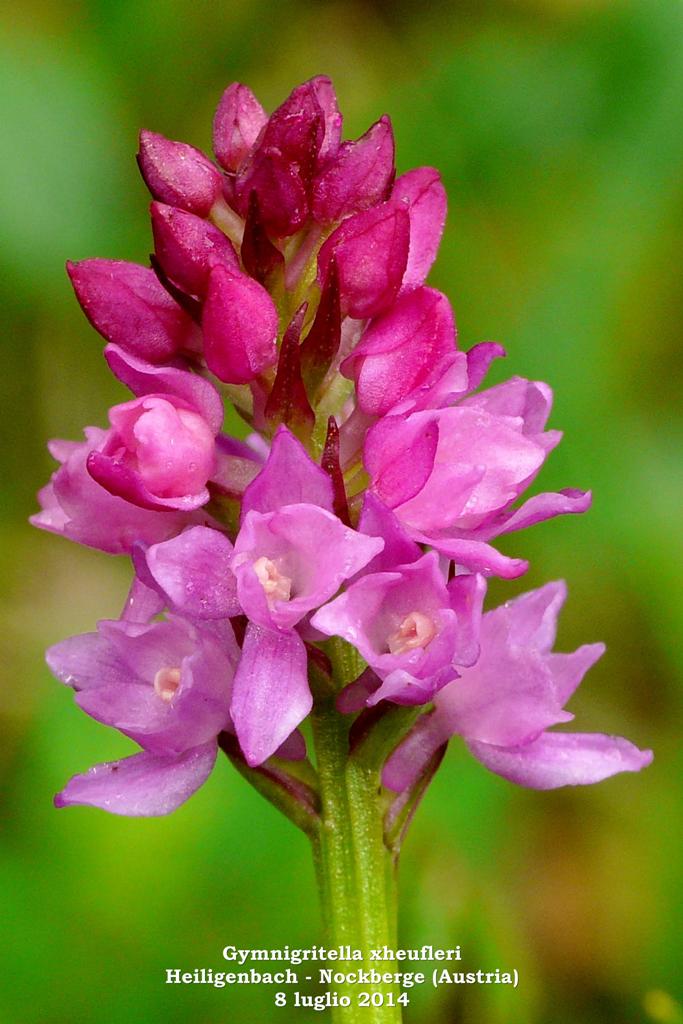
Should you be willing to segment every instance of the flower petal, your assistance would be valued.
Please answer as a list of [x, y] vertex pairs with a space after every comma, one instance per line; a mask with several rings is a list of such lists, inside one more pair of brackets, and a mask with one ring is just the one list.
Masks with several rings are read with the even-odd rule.
[[[562, 514], [579, 514], [585, 512], [590, 507], [592, 500], [592, 495], [590, 491], [583, 491], [576, 489], [564, 489], [558, 492], [549, 492], [534, 496], [526, 501], [522, 506], [509, 512], [502, 520], [502, 525], [495, 529], [495, 534], [499, 535], [528, 527]], [[485, 526], [483, 532], [488, 532]]]
[[105, 358], [113, 374], [129, 388], [138, 397], [160, 393], [172, 395], [186, 402], [203, 416], [214, 434], [220, 430], [224, 414], [222, 400], [216, 388], [208, 381], [196, 374], [176, 366], [163, 365], [157, 366], [130, 353], [116, 344], [108, 344], [104, 350]]
[[435, 259], [445, 224], [447, 208], [446, 193], [438, 171], [430, 167], [422, 167], [407, 172], [396, 180], [391, 198], [406, 208], [410, 217], [410, 245], [406, 269], [403, 281], [404, 287], [423, 283]]
[[519, 418], [524, 422], [523, 432], [531, 436], [542, 433], [547, 422], [552, 407], [553, 395], [551, 388], [543, 382], [533, 381], [518, 377], [514, 377], [506, 381], [462, 400], [462, 406], [484, 410], [491, 415]]
[[185, 531], [171, 540], [150, 547], [146, 553], [147, 566], [155, 582], [166, 595], [170, 604], [181, 614], [201, 619], [228, 618], [242, 613], [236, 594], [236, 582], [229, 566], [233, 546], [226, 536], [214, 529], [198, 526]]
[[162, 202], [201, 216], [207, 216], [214, 204], [222, 196], [222, 174], [201, 151], [186, 143], [170, 140], [157, 133], [144, 130], [140, 134], [138, 161], [141, 173], [153, 197]]
[[431, 713], [421, 716], [406, 737], [388, 758], [382, 772], [382, 784], [397, 793], [403, 792], [415, 783], [431, 757], [440, 746], [448, 741], [450, 734], [436, 714]]
[[206, 487], [202, 487], [197, 493], [166, 498], [155, 495], [146, 487], [139, 473], [112, 457], [100, 451], [91, 451], [86, 460], [87, 471], [96, 482], [113, 496], [118, 497], [137, 506], [141, 509], [160, 512], [174, 510], [182, 512], [192, 512], [209, 502], [210, 495]]
[[514, 579], [524, 574], [528, 568], [528, 561], [505, 556], [487, 543], [471, 540], [445, 537], [412, 531], [413, 539], [431, 546], [454, 561], [460, 567], [465, 568], [474, 573], [480, 573], [485, 576], [496, 576], [506, 579]]
[[124, 759], [94, 766], [85, 774], [75, 775], [55, 798], [55, 806], [59, 808], [76, 805], [94, 806], [115, 814], [130, 816], [161, 816], [169, 814], [188, 799], [207, 779], [215, 762], [217, 750], [216, 742], [212, 741], [189, 750], [178, 756], [164, 756], [143, 752]]
[[434, 461], [438, 446], [439, 432], [437, 423], [429, 418], [404, 420], [400, 417], [385, 417], [376, 423], [366, 435], [363, 458], [365, 467], [373, 479], [372, 489], [386, 506], [393, 509], [418, 495], [429, 479], [434, 467]]
[[396, 566], [413, 562], [422, 556], [422, 551], [403, 529], [395, 515], [372, 492], [366, 491], [358, 525], [359, 532], [371, 536], [381, 537], [384, 541], [384, 548], [362, 571], [364, 575], [392, 570]]
[[479, 639], [483, 604], [486, 591], [486, 580], [482, 575], [465, 573], [454, 577], [448, 585], [452, 609], [456, 612], [458, 624], [458, 644], [454, 659], [459, 666], [469, 666], [475, 663], [479, 656], [480, 648]]
[[99, 633], [88, 633], [68, 638], [48, 648], [45, 657], [49, 669], [58, 680], [77, 691], [104, 685], [123, 686], [129, 681], [130, 671], [104, 637]]
[[[149, 585], [152, 581], [148, 579], [143, 580], [136, 574], [129, 590], [121, 615], [122, 620], [134, 623], [147, 624], [165, 608], [165, 602], [157, 588]], [[135, 559], [140, 557], [138, 552], [142, 545], [133, 548], [134, 564], [137, 572], [137, 563]]]
[[504, 348], [500, 344], [493, 342], [483, 342], [472, 347], [467, 353], [467, 369], [469, 390], [473, 391], [480, 385], [494, 359], [504, 357], [506, 353]]
[[259, 765], [278, 750], [309, 712], [313, 704], [307, 677], [307, 657], [304, 644], [295, 632], [278, 632], [250, 624], [247, 629], [242, 651], [242, 655], [234, 681], [231, 714], [236, 734], [244, 756], [250, 766]]
[[568, 701], [589, 669], [601, 658], [606, 649], [604, 643], [595, 643], [582, 646], [572, 653], [549, 653], [546, 663], [552, 673], [558, 699], [563, 702]]
[[489, 770], [519, 785], [536, 789], [551, 789], [569, 785], [582, 785], [591, 784], [625, 771], [638, 771], [650, 764], [653, 758], [651, 750], [641, 750], [625, 739], [601, 734], [557, 733], [545, 733], [529, 744], [515, 748], [502, 748], [478, 742], [469, 742], [468, 746], [472, 754]]
[[455, 353], [456, 331], [452, 310], [446, 297], [434, 289], [419, 287], [401, 295], [391, 307], [373, 321], [364, 333], [360, 342], [343, 363], [341, 369], [343, 374], [355, 380], [358, 404], [364, 412], [380, 416], [385, 415], [414, 390], [435, 381], [436, 372], [442, 365], [445, 358]]
[[269, 456], [263, 469], [245, 491], [241, 511], [242, 522], [249, 511], [266, 512], [274, 511], [286, 505], [303, 503], [315, 505], [332, 512], [334, 500], [332, 480], [310, 457], [301, 443], [286, 427], [281, 426], [274, 436]]
[[555, 642], [558, 616], [566, 600], [567, 590], [566, 583], [562, 580], [550, 582], [535, 590], [524, 593], [487, 613], [485, 623], [486, 634], [497, 643], [521, 650], [531, 650], [543, 654], [550, 652]]

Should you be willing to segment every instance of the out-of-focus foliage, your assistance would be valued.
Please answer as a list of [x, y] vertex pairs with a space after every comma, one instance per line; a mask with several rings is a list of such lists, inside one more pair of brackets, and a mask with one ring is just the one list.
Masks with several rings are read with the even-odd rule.
[[415, 991], [406, 1020], [426, 1024], [562, 1024], [681, 1020], [682, 830], [680, 720], [682, 686], [681, 423], [683, 6], [676, 0], [507, 0], [373, 3], [138, 0], [29, 0], [7, 12], [0, 38], [3, 155], [0, 164], [0, 291], [5, 312], [0, 408], [6, 421], [2, 448], [4, 624], [1, 635], [2, 903], [6, 930], [0, 1019], [7, 1024], [99, 1024], [301, 1020], [296, 1011], [271, 1009], [267, 989], [165, 986], [163, 968], [221, 967], [220, 950], [228, 942], [243, 946], [312, 945], [320, 934], [306, 842], [254, 795], [224, 763], [193, 801], [168, 820], [130, 821], [83, 809], [54, 811], [49, 800], [70, 774], [125, 752], [131, 745], [84, 717], [43, 666], [44, 645], [119, 612], [129, 578], [126, 564], [29, 530], [24, 522], [52, 465], [43, 448], [47, 436], [77, 437], [84, 423], [99, 423], [121, 392], [105, 371], [99, 337], [85, 324], [63, 273], [64, 259], [99, 255], [144, 261], [150, 247], [145, 194], [133, 160], [140, 125], [208, 147], [212, 110], [225, 84], [241, 78], [272, 108], [294, 84], [321, 70], [334, 76], [351, 135], [387, 111], [395, 121], [400, 171], [421, 162], [442, 168], [451, 202], [442, 253], [431, 279], [454, 301], [463, 348], [490, 337], [505, 342], [510, 358], [495, 374], [516, 373], [548, 380], [557, 390], [554, 424], [567, 432], [541, 482], [594, 487], [596, 505], [584, 519], [553, 522], [510, 539], [506, 549], [532, 559], [532, 570], [520, 584], [491, 587], [494, 600], [562, 575], [571, 586], [560, 646], [605, 639], [609, 649], [573, 703], [578, 728], [619, 732], [656, 751], [656, 763], [639, 777], [622, 776], [590, 789], [541, 794], [517, 791], [453, 748], [414, 825], [402, 862], [401, 945], [463, 945], [466, 967], [518, 967], [519, 990], [490, 986]]

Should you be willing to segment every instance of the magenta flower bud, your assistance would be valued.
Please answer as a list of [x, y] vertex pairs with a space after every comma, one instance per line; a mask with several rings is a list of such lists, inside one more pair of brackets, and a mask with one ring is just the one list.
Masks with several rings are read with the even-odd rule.
[[410, 217], [410, 247], [403, 285], [409, 286], [423, 283], [435, 259], [445, 224], [447, 209], [447, 197], [438, 171], [428, 166], [409, 171], [398, 178], [392, 191], [392, 199], [406, 208]]
[[156, 256], [164, 274], [186, 292], [200, 296], [204, 296], [210, 270], [216, 264], [224, 265], [236, 273], [240, 271], [239, 261], [231, 243], [221, 231], [206, 220], [188, 212], [154, 201], [151, 205], [151, 214]]
[[320, 159], [334, 154], [339, 144], [341, 123], [336, 105], [336, 99], [330, 80], [321, 75], [296, 87], [282, 104], [273, 112], [265, 128], [259, 148], [277, 150], [288, 160], [297, 165], [305, 181], [309, 182]]
[[453, 314], [448, 300], [442, 293], [426, 287], [419, 287], [400, 296], [393, 306], [373, 321], [365, 332], [359, 344], [341, 365], [343, 375], [355, 380], [358, 404], [364, 413], [381, 416], [416, 389], [432, 383], [446, 357], [455, 354], [456, 332]]
[[256, 192], [262, 222], [269, 232], [278, 237], [286, 237], [296, 232], [305, 222], [309, 214], [309, 194], [312, 180], [322, 159], [335, 153], [338, 147], [341, 124], [331, 83], [325, 78], [316, 78], [297, 87], [271, 116], [262, 131], [259, 141], [239, 171], [235, 183], [235, 201], [240, 214], [246, 217], [252, 192]]
[[331, 223], [355, 212], [359, 212], [385, 200], [393, 179], [395, 148], [390, 119], [384, 115], [358, 140], [342, 144], [332, 162], [319, 173], [313, 185], [312, 211], [315, 219], [321, 223]]
[[210, 273], [207, 295], [203, 311], [204, 352], [208, 368], [223, 382], [237, 384], [248, 383], [277, 361], [278, 315], [271, 297], [259, 283], [246, 275], [232, 273], [223, 266], [215, 266]]
[[225, 170], [233, 172], [237, 171], [256, 141], [261, 130], [267, 120], [267, 115], [250, 89], [240, 83], [234, 82], [225, 90], [218, 105], [213, 122], [213, 149], [219, 163]]
[[219, 170], [201, 151], [188, 144], [170, 140], [154, 132], [143, 130], [140, 134], [140, 147], [138, 155], [138, 162], [143, 178], [154, 198], [200, 216], [207, 216], [215, 203], [222, 195], [223, 178]]
[[309, 212], [308, 189], [324, 133], [323, 115], [314, 93], [307, 84], [299, 87], [272, 115], [264, 129], [259, 143], [239, 172], [235, 182], [235, 194], [238, 211], [246, 217], [252, 193], [256, 193], [263, 224], [274, 236], [283, 237], [293, 234], [304, 224]]
[[319, 279], [324, 286], [333, 255], [336, 262], [339, 278], [342, 312], [359, 319], [377, 315], [391, 304], [399, 291], [406, 267], [410, 236], [410, 220], [407, 210], [388, 202], [350, 217], [341, 224], [321, 248], [318, 259]]
[[89, 321], [103, 337], [137, 356], [156, 363], [170, 359], [181, 349], [196, 349], [199, 338], [198, 329], [191, 319], [161, 285], [153, 270], [133, 263], [96, 258], [67, 264], [67, 270], [79, 302]]
[[308, 217], [308, 203], [305, 185], [296, 165], [284, 159], [277, 150], [267, 152], [258, 150], [241, 171], [235, 183], [235, 204], [242, 217], [248, 216], [249, 198], [253, 193], [257, 195], [261, 219], [268, 231], [275, 237], [287, 237], [299, 230]]
[[89, 455], [87, 465], [91, 476], [107, 490], [143, 508], [192, 510], [206, 503], [209, 497], [206, 485], [216, 466], [214, 433], [202, 416], [173, 395], [148, 395], [112, 408], [109, 415], [112, 428], [102, 446]]

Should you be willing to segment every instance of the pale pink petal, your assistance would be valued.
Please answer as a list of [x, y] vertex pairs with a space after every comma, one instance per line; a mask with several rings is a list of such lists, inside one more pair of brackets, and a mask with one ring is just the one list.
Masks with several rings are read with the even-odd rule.
[[115, 814], [130, 816], [161, 816], [169, 814], [182, 804], [206, 781], [215, 763], [217, 748], [216, 742], [212, 741], [184, 752], [177, 756], [165, 756], [143, 752], [121, 760], [97, 765], [84, 774], [74, 776], [55, 798], [55, 806], [60, 807], [77, 805], [94, 806]]
[[569, 785], [585, 785], [595, 783], [622, 772], [636, 772], [649, 765], [654, 757], [650, 750], [641, 750], [625, 739], [601, 734], [551, 733], [544, 734], [530, 744], [515, 748], [503, 748], [477, 742], [469, 742], [468, 746], [473, 755], [491, 771], [519, 785], [536, 789], [551, 789]]

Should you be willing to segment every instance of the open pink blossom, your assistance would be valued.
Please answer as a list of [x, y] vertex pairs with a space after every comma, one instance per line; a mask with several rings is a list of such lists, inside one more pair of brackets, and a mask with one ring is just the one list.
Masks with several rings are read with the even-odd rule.
[[276, 511], [264, 513], [252, 511], [247, 514], [235, 544], [231, 565], [237, 579], [237, 592], [243, 610], [250, 620], [266, 628], [291, 629], [308, 613], [319, 607], [336, 593], [343, 581], [358, 572], [383, 546], [382, 539], [365, 536], [347, 527], [333, 514], [317, 506], [309, 504], [290, 504]]
[[434, 713], [422, 719], [385, 765], [384, 784], [399, 792], [413, 784], [435, 751], [453, 735], [462, 735], [471, 753], [490, 770], [518, 784], [532, 788], [543, 789], [594, 783], [623, 771], [637, 771], [651, 763], [652, 751], [642, 751], [621, 737], [549, 731], [553, 725], [565, 723], [574, 717], [563, 709], [587, 671], [605, 651], [602, 644], [585, 645], [569, 655], [553, 652], [558, 614], [566, 596], [566, 586], [559, 581], [523, 595], [483, 616], [481, 632], [481, 656], [475, 665], [462, 671], [460, 678], [436, 694]]
[[553, 395], [545, 384], [516, 379], [462, 400], [458, 405], [448, 408], [418, 411], [404, 416], [388, 415], [370, 429], [365, 443], [364, 461], [371, 478], [372, 490], [395, 514], [414, 539], [429, 544], [473, 571], [510, 576], [518, 575], [525, 567], [523, 563], [500, 556], [487, 542], [495, 536], [562, 513], [584, 511], [590, 503], [590, 495], [579, 491], [567, 491], [535, 497], [519, 510], [511, 506], [535, 478], [546, 457], [562, 436], [556, 431], [544, 431]]
[[232, 681], [239, 652], [228, 623], [202, 628], [172, 616], [167, 621], [145, 624], [120, 621], [101, 621], [96, 633], [71, 638], [49, 649], [47, 662], [56, 676], [75, 690], [77, 703], [93, 718], [113, 726], [136, 741], [145, 751], [122, 761], [97, 766], [84, 775], [76, 775], [56, 798], [56, 805], [87, 804], [120, 814], [151, 815], [170, 813], [204, 782], [216, 760], [216, 736], [230, 724], [229, 706]]
[[459, 675], [459, 666], [472, 663], [478, 656], [477, 634], [485, 587], [483, 578], [475, 576], [457, 576], [447, 585], [439, 567], [436, 553], [431, 552], [418, 560], [390, 571], [365, 575], [354, 583], [341, 595], [318, 611], [311, 620], [311, 625], [326, 635], [341, 636], [355, 647], [382, 682], [367, 702], [371, 705], [385, 698], [403, 704], [418, 704], [430, 701], [436, 692]]

